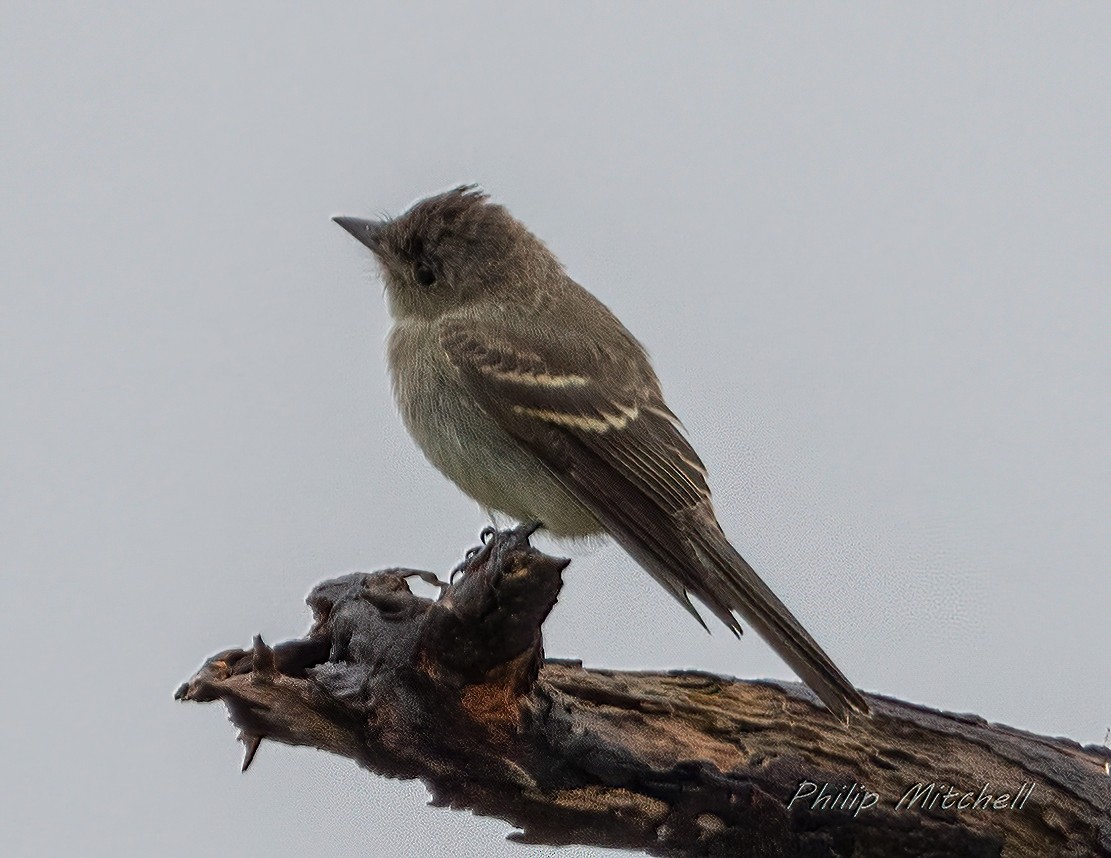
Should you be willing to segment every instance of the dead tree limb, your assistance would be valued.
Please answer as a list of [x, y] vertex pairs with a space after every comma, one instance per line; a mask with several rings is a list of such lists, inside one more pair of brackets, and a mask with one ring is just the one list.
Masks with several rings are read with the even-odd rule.
[[695, 672], [645, 673], [587, 670], [577, 663], [543, 660], [541, 625], [556, 601], [565, 562], [532, 549], [526, 529], [484, 534], [484, 546], [467, 557], [461, 574], [434, 602], [412, 594], [406, 578], [427, 573], [399, 570], [353, 574], [319, 584], [307, 599], [316, 617], [307, 637], [270, 647], [257, 638], [250, 650], [231, 649], [215, 655], [176, 694], [182, 700], [224, 702], [246, 745], [245, 769], [263, 738], [339, 753], [382, 775], [423, 780], [436, 803], [503, 819], [520, 829], [513, 837], [524, 842], [625, 847], [663, 856], [1111, 856], [1111, 753], [1106, 749], [1027, 733], [970, 716], [945, 713], [869, 694], [874, 716], [840, 723], [798, 684], [740, 681]]

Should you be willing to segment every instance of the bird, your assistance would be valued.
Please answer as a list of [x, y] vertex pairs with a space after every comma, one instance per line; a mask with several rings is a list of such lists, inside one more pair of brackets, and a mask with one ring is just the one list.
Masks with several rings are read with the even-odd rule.
[[737, 636], [743, 631], [738, 616], [755, 629], [836, 717], [869, 713], [865, 699], [729, 541], [715, 516], [705, 467], [665, 399], [646, 350], [605, 305], [571, 278], [549, 247], [477, 185], [465, 185], [419, 200], [398, 216], [373, 219], [338, 215], [332, 219], [374, 254], [393, 321], [386, 348], [393, 391], [404, 424], [429, 461], [482, 507], [525, 523], [538, 523], [556, 538], [608, 534], [706, 628], [690, 598], [692, 594]]

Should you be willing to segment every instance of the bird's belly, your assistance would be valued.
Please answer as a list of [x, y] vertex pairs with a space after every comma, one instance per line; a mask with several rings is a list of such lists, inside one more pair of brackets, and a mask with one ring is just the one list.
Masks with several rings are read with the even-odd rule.
[[541, 460], [521, 446], [475, 403], [458, 378], [453, 367], [433, 349], [402, 349], [391, 349], [395, 396], [405, 425], [429, 461], [462, 490], [488, 510], [499, 511], [519, 521], [539, 521], [556, 536], [583, 536], [599, 532], [602, 528], [595, 516], [573, 497]]

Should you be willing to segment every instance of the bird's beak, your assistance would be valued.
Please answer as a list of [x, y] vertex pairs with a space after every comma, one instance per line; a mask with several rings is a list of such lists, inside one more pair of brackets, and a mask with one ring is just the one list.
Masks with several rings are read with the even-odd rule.
[[379, 247], [379, 238], [384, 227], [383, 223], [379, 221], [343, 216], [336, 216], [331, 219], [348, 232], [361, 243], [373, 251], [377, 251]]

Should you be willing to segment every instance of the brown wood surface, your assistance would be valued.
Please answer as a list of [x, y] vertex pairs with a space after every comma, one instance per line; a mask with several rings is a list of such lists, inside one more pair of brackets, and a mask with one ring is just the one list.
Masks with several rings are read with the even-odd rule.
[[436, 803], [504, 819], [519, 830], [512, 837], [525, 842], [623, 847], [663, 856], [1111, 856], [1111, 751], [867, 694], [874, 715], [839, 722], [799, 684], [743, 681], [695, 672], [648, 673], [596, 670], [543, 658], [541, 625], [555, 602], [566, 562], [531, 549], [525, 527], [492, 534], [435, 602], [415, 596], [406, 583], [414, 574], [435, 582], [430, 574], [400, 569], [353, 574], [319, 584], [308, 598], [316, 619], [307, 637], [270, 647], [257, 638], [251, 650], [229, 649], [210, 658], [176, 694], [182, 700], [224, 702], [246, 745], [245, 769], [263, 739], [318, 748], [350, 758], [379, 775], [422, 779]]

